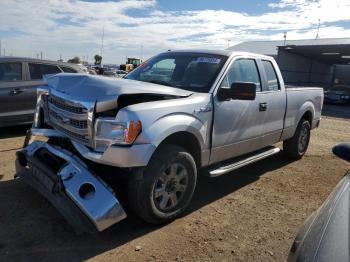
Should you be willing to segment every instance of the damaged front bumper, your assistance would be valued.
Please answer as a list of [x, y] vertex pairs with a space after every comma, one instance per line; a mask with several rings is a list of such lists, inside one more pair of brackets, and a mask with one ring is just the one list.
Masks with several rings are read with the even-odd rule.
[[71, 226], [75, 229], [77, 233], [87, 232], [91, 233], [105, 229], [125, 218], [126, 214], [111, 188], [98, 177], [76, 156], [67, 150], [51, 145], [42, 141], [35, 141], [17, 153], [16, 166], [16, 176], [30, 185], [50, 201], [55, 208], [60, 212]]

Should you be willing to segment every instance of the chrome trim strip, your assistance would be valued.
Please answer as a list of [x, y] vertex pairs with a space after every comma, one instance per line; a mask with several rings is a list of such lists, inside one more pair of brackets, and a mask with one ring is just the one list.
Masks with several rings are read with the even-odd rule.
[[65, 115], [63, 116], [76, 120], [81, 120], [79, 121], [86, 120], [87, 120], [87, 115], [86, 113], [82, 114], [78, 114], [67, 111], [64, 110], [57, 107], [51, 103], [49, 101], [49, 110], [53, 111], [61, 115]]
[[16, 111], [10, 112], [0, 113], [0, 117], [9, 116], [11, 116], [24, 115], [29, 114], [27, 115], [35, 113], [35, 110], [33, 109], [29, 109], [31, 110], [26, 110]]
[[37, 136], [54, 137], [67, 137], [64, 134], [54, 129], [48, 129], [36, 128], [32, 128], [31, 131], [31, 135], [33, 136]]
[[[88, 135], [88, 131], [87, 129], [83, 129], [77, 128], [69, 124], [64, 123], [57, 118], [50, 114], [50, 122], [54, 125], [58, 126], [69, 131], [77, 134], [78, 135], [82, 135], [86, 136]], [[52, 120], [56, 120], [57, 121], [52, 121]]]

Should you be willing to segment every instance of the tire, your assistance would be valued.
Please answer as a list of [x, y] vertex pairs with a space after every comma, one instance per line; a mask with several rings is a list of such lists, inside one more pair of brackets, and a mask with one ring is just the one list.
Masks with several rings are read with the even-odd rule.
[[295, 159], [300, 159], [303, 157], [307, 150], [309, 143], [310, 139], [311, 127], [309, 121], [303, 118], [299, 123], [293, 137], [283, 142], [283, 149], [288, 156]]
[[196, 186], [197, 176], [197, 171], [194, 159], [186, 150], [180, 147], [172, 145], [165, 145], [160, 148], [156, 152], [143, 172], [143, 175], [139, 178], [136, 176], [130, 179], [128, 189], [128, 199], [131, 210], [148, 223], [157, 224], [168, 223], [181, 215], [188, 206], [192, 198]]

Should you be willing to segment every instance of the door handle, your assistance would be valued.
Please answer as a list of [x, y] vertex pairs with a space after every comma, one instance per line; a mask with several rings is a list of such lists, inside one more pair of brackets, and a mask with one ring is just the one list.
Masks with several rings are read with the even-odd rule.
[[266, 111], [267, 109], [267, 104], [265, 101], [264, 103], [260, 103], [259, 106], [259, 111]]
[[9, 96], [10, 94], [11, 96], [19, 94], [23, 92], [24, 91], [18, 88], [16, 88], [12, 90], [9, 92]]

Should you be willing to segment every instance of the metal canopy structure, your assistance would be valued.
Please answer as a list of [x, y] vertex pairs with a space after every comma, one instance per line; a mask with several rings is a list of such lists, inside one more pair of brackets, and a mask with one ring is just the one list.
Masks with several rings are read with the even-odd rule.
[[[243, 42], [237, 45], [228, 48], [229, 50], [240, 51], [244, 51], [264, 54], [269, 55], [276, 57], [279, 50], [283, 50], [310, 58], [312, 57], [319, 60], [329, 63], [338, 64], [336, 63], [344, 64], [348, 64], [350, 61], [350, 59], [344, 59], [340, 57], [350, 55], [350, 38], [324, 38], [322, 39], [289, 40], [284, 41], [282, 40], [260, 41], [251, 41]], [[322, 55], [322, 53], [336, 53], [336, 55]]]
[[316, 45], [318, 44], [310, 45], [293, 45], [279, 46], [279, 51], [282, 50], [287, 52], [305, 57], [329, 64], [342, 64], [346, 65], [350, 64], [350, 43], [346, 44], [326, 44]]

